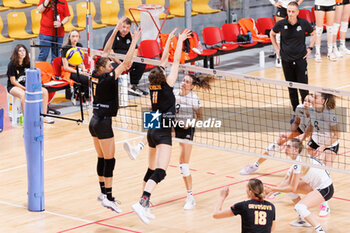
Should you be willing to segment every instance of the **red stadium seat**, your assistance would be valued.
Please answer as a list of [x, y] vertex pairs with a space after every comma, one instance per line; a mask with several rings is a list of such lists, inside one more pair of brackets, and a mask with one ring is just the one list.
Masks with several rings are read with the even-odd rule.
[[[215, 54], [216, 52], [217, 54], [217, 50], [215, 49], [204, 49], [203, 47], [203, 50], [201, 54], [199, 55], [204, 56], [211, 56]], [[197, 33], [196, 32], [192, 32], [192, 33], [199, 42], [199, 37]]]
[[258, 20], [257, 18], [256, 24], [259, 34], [266, 35], [270, 36], [269, 35], [269, 33], [267, 33], [267, 32], [273, 29], [274, 23], [272, 18], [259, 18]]
[[[148, 58], [157, 58], [157, 60], [160, 60], [161, 56], [161, 50], [157, 41], [158, 40], [144, 40], [140, 42], [139, 50], [139, 54], [143, 57]], [[155, 67], [154, 65], [147, 64], [146, 69], [146, 70]]]
[[219, 27], [205, 27], [202, 32], [203, 38], [205, 45], [222, 51], [230, 51], [238, 48], [239, 47], [237, 44], [227, 43], [223, 43], [224, 40], [222, 38], [221, 32]]
[[311, 12], [307, 9], [300, 9], [298, 17], [301, 18], [305, 19], [306, 20], [311, 24], [315, 23], [314, 22], [312, 18], [312, 16]]
[[[223, 39], [227, 42], [237, 42], [237, 37], [240, 33], [240, 27], [238, 24], [234, 23], [223, 24], [222, 29]], [[254, 41], [253, 43], [249, 44], [241, 44], [238, 46], [243, 47], [252, 47], [256, 45], [257, 45], [258, 42]]]

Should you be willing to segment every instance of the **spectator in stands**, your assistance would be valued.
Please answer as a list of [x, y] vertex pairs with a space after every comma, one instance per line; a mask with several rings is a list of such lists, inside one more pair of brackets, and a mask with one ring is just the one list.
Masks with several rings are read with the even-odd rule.
[[[114, 41], [112, 48], [115, 53], [126, 54], [131, 44], [132, 36], [130, 32], [131, 25], [132, 21], [127, 17], [123, 23], [122, 28], [118, 32]], [[147, 91], [143, 90], [138, 87], [139, 81], [142, 77], [146, 66], [146, 64], [136, 63], [134, 62], [130, 69], [130, 80], [129, 93], [140, 96], [144, 95], [148, 95]], [[113, 61], [115, 66], [121, 65], [122, 61], [118, 59], [112, 58]], [[113, 31], [112, 29], [107, 35], [104, 42], [104, 48], [106, 44]], [[135, 51], [135, 57], [138, 53], [137, 49]]]
[[[289, 2], [287, 9], [288, 18], [278, 21], [270, 32], [270, 37], [278, 58], [281, 58], [283, 71], [286, 81], [304, 83], [308, 84], [307, 67], [307, 57], [311, 54], [315, 41], [315, 33], [312, 27], [307, 20], [297, 17], [299, 13], [298, 3], [294, 2]], [[298, 91], [294, 88], [289, 88], [289, 95], [294, 112], [299, 103]], [[311, 37], [309, 47], [306, 49], [305, 41], [306, 33], [310, 33]], [[305, 98], [308, 94], [308, 90], [299, 90], [303, 103]], [[281, 37], [281, 42], [280, 47], [277, 45], [276, 38], [277, 33], [280, 33]], [[293, 120], [295, 116], [293, 116], [292, 122]]]
[[[287, 7], [290, 2], [295, 0], [280, 0], [274, 1], [276, 0], [270, 0], [271, 4], [277, 8], [276, 15], [276, 22], [286, 18], [287, 16]], [[276, 67], [281, 67], [281, 63], [280, 59], [276, 56]], [[276, 40], [279, 47], [280, 45], [280, 34], [276, 34]], [[296, 2], [298, 3], [299, 6], [304, 0], [300, 0]]]
[[[15, 97], [19, 98], [21, 101], [21, 106], [22, 112], [24, 115], [25, 91], [26, 89], [25, 84], [26, 78], [25, 69], [30, 68], [30, 63], [29, 54], [27, 48], [23, 44], [19, 44], [15, 46], [8, 65], [7, 75], [8, 77], [7, 89], [10, 94]], [[43, 94], [42, 92], [43, 100], [43, 112], [47, 114], [48, 98], [48, 92], [46, 88], [42, 88]], [[50, 124], [54, 123], [53, 119], [48, 117], [44, 117], [44, 122]]]
[[[81, 85], [81, 89], [82, 93], [84, 93], [85, 100], [88, 100], [89, 96], [89, 74], [85, 68], [84, 64], [82, 64], [77, 67], [70, 65], [66, 57], [68, 50], [73, 47], [83, 47], [81, 43], [78, 42], [80, 38], [80, 32], [74, 29], [69, 33], [67, 42], [62, 48], [62, 52], [61, 50], [62, 58], [62, 64], [64, 68], [64, 70], [70, 72], [71, 74], [70, 78]], [[77, 69], [79, 69], [79, 77], [77, 74]]]
[[274, 231], [275, 225], [275, 219], [276, 215], [275, 210], [275, 206], [271, 203], [265, 200], [264, 189], [263, 183], [258, 179], [250, 179], [246, 187], [246, 192], [249, 199], [245, 201], [239, 202], [224, 210], [222, 210], [223, 204], [229, 193], [229, 187], [223, 187], [220, 192], [220, 195], [217, 206], [216, 206], [212, 216], [216, 219], [231, 217], [241, 215], [241, 233], [256, 232], [260, 232], [269, 233]]
[[[42, 14], [39, 33], [40, 45], [49, 47], [41, 47], [39, 55], [37, 61], [46, 61], [51, 47], [51, 61], [56, 57], [60, 56], [59, 51], [63, 41], [64, 35], [64, 24], [68, 22], [70, 14], [66, 0], [40, 0], [38, 8], [37, 7], [38, 12]], [[55, 9], [57, 9], [57, 15], [55, 19]]]

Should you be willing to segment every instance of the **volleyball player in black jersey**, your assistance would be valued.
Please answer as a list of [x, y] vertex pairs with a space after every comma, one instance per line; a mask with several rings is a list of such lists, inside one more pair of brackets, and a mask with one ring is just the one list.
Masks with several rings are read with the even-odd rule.
[[[168, 61], [168, 52], [166, 48], [161, 60], [161, 66], [158, 66], [152, 69], [149, 75], [151, 104], [152, 104], [152, 111], [155, 111], [161, 115], [161, 124], [160, 129], [149, 129], [147, 135], [148, 144], [152, 151], [150, 154], [150, 160], [153, 153], [153, 160], [156, 164], [154, 172], [149, 173], [149, 178], [147, 181], [140, 201], [131, 206], [135, 212], [144, 223], [149, 224], [149, 221], [147, 213], [149, 206], [149, 202], [150, 196], [157, 184], [165, 178], [167, 169], [170, 159], [172, 142], [171, 131], [171, 127], [167, 127], [162, 123], [167, 121], [167, 124], [175, 119], [175, 97], [173, 91], [173, 87], [177, 79], [183, 42], [191, 32], [186, 28], [179, 36], [172, 66], [169, 75], [166, 77], [165, 69], [162, 65], [166, 65]], [[170, 42], [168, 39], [167, 43], [169, 47]]]
[[103, 206], [108, 208], [118, 213], [121, 212], [112, 195], [112, 184], [113, 172], [115, 165], [115, 160], [114, 156], [115, 150], [114, 136], [112, 128], [112, 117], [117, 115], [118, 107], [118, 92], [117, 79], [120, 74], [128, 69], [132, 63], [132, 58], [135, 50], [136, 44], [140, 37], [141, 33], [139, 29], [134, 33], [132, 43], [130, 47], [123, 63], [114, 69], [110, 62], [108, 56], [111, 50], [114, 39], [124, 20], [122, 18], [114, 30], [104, 49], [103, 54], [95, 63], [95, 70], [93, 71], [91, 81], [92, 81], [93, 99], [93, 116], [90, 121], [89, 128], [91, 134], [93, 138], [95, 148], [98, 155], [97, 172], [99, 178], [101, 193], [98, 198]]
[[246, 190], [248, 198], [250, 198], [250, 200], [240, 202], [235, 204], [228, 209], [222, 211], [222, 206], [225, 200], [229, 193], [229, 187], [224, 187], [220, 192], [220, 198], [218, 203], [215, 209], [213, 214], [213, 218], [219, 219], [238, 215], [241, 215], [242, 223], [241, 224], [242, 233], [269, 233], [273, 231], [275, 227], [275, 206], [271, 203], [264, 200], [264, 187], [262, 182], [258, 179], [249, 179]]

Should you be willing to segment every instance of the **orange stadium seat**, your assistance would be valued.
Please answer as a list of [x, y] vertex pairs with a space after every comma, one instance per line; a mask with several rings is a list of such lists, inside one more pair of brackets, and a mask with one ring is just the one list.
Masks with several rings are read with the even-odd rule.
[[10, 38], [22, 40], [27, 39], [34, 38], [38, 36], [36, 35], [27, 33], [25, 30], [25, 28], [27, 24], [27, 20], [24, 12], [11, 12], [7, 15], [8, 27], [8, 34]]
[[[86, 13], [87, 3], [85, 2], [81, 2], [77, 4], [76, 3], [77, 17], [77, 23], [78, 27], [85, 28], [86, 28]], [[94, 18], [96, 14], [96, 9], [94, 3], [95, 2], [90, 2], [90, 7], [92, 18], [92, 27], [93, 29], [97, 29], [101, 28], [106, 27], [106, 25], [97, 23], [94, 20]]]
[[31, 19], [32, 33], [38, 35], [40, 31], [40, 26], [41, 16], [41, 12], [40, 14], [36, 8], [31, 10]]
[[214, 48], [223, 51], [231, 51], [238, 48], [239, 46], [240, 45], [229, 43], [223, 43], [223, 38], [222, 40], [221, 32], [219, 27], [205, 27], [202, 32], [204, 44], [207, 46], [211, 47], [209, 48]]
[[18, 0], [2, 0], [3, 6], [10, 8], [16, 9], [25, 8], [32, 6], [32, 4], [23, 3]]
[[72, 21], [74, 17], [74, 13], [73, 9], [71, 5], [68, 5], [68, 7], [70, 15], [68, 22], [64, 25], [65, 32], [68, 33], [72, 30], [74, 29], [80, 31], [84, 30], [86, 28], [79, 27], [75, 27], [72, 23]]
[[255, 41], [256, 41], [260, 43], [271, 43], [271, 41], [269, 37], [265, 35], [259, 34], [255, 23], [254, 19], [250, 18], [243, 18], [239, 20], [238, 23], [241, 29], [242, 34], [247, 34], [248, 31], [250, 31], [254, 42]]
[[129, 18], [133, 21], [134, 20], [133, 17], [134, 17], [136, 22], [140, 22], [140, 12], [135, 10], [132, 10], [133, 18], [131, 15], [129, 9], [132, 8], [136, 8], [143, 3], [142, 2], [141, 0], [124, 0], [124, 15]]
[[101, 21], [102, 23], [107, 25], [112, 26], [117, 24], [119, 20], [118, 18], [118, 14], [120, 10], [119, 1], [117, 0], [101, 0], [100, 3], [101, 17]]
[[13, 41], [15, 39], [9, 38], [4, 37], [1, 33], [3, 28], [3, 22], [1, 16], [0, 18], [0, 43], [4, 43]]
[[203, 14], [210, 14], [220, 12], [220, 10], [218, 9], [213, 9], [209, 7], [209, 0], [193, 0], [192, 3], [192, 10], [198, 13]]
[[25, 0], [25, 1], [27, 4], [38, 5], [39, 4], [39, 0]]
[[[170, 13], [173, 15], [180, 17], [184, 17], [185, 15], [185, 9], [184, 4], [186, 0], [171, 0], [170, 3]], [[198, 13], [192, 11], [191, 15], [194, 16], [198, 14]]]
[[[153, 4], [158, 5], [165, 6], [165, 0], [146, 0], [146, 4]], [[159, 15], [159, 19], [164, 19], [166, 15], [164, 12]], [[176, 16], [172, 15], [169, 13], [167, 17], [167, 19], [170, 19], [175, 17]]]

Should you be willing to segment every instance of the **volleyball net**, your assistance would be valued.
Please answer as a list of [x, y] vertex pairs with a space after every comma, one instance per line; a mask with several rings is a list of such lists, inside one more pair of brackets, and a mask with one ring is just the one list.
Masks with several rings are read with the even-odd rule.
[[[250, 75], [240, 74], [212, 69], [208, 69], [186, 64], [180, 66], [179, 76], [174, 88], [175, 93], [180, 89], [181, 81], [187, 73], [198, 74], [208, 74], [214, 76], [214, 80], [210, 83], [211, 89], [207, 91], [194, 87], [193, 92], [199, 97], [203, 118], [199, 123], [195, 121], [188, 114], [187, 126], [195, 126], [195, 135], [193, 141], [174, 138], [174, 140], [210, 148], [258, 157], [262, 157], [292, 163], [296, 163], [288, 157], [283, 150], [278, 150], [274, 153], [264, 154], [266, 148], [283, 134], [291, 132], [291, 120], [294, 114], [290, 102], [288, 88], [295, 88], [307, 90], [312, 94], [318, 92], [331, 94], [336, 96], [336, 113], [339, 135], [339, 150], [337, 156], [333, 159], [333, 163], [328, 169], [346, 173], [350, 173], [350, 146], [349, 135], [347, 131], [349, 119], [348, 112], [350, 101], [350, 92], [345, 90], [328, 88], [257, 77]], [[150, 111], [151, 103], [151, 96], [136, 96], [128, 92], [129, 74], [123, 74], [118, 81], [120, 107], [117, 117], [113, 117], [113, 127], [118, 130], [145, 135], [148, 128], [157, 127], [157, 120], [153, 120], [154, 112]], [[144, 63], [149, 67], [159, 65], [158, 60], [135, 57], [134, 62]], [[141, 87], [148, 89], [148, 78], [149, 71], [146, 71], [141, 80]], [[101, 55], [101, 51], [92, 50], [92, 56]], [[317, 165], [309, 164], [306, 159], [302, 164], [309, 166], [320, 167]], [[113, 54], [116, 58], [123, 59], [124, 55]], [[301, 154], [306, 158], [308, 157], [306, 149]], [[166, 71], [169, 73], [171, 65], [170, 63]], [[310, 139], [309, 137], [304, 143], [306, 148], [306, 144]], [[88, 110], [86, 118], [88, 120]]]

